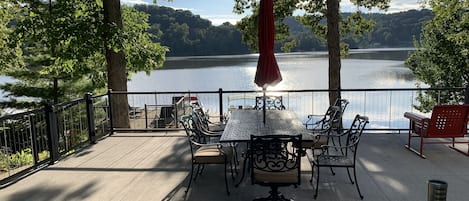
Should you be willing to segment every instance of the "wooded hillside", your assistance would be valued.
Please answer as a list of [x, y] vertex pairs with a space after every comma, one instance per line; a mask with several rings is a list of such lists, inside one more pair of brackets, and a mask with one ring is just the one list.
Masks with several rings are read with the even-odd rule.
[[[166, 56], [188, 56], [242, 54], [251, 53], [246, 45], [242, 43], [241, 33], [237, 30], [235, 26], [227, 22], [218, 26], [213, 26], [210, 21], [188, 11], [184, 10], [175, 10], [171, 8], [152, 5], [136, 5], [135, 8], [150, 15], [149, 22], [151, 26], [149, 32], [153, 33], [156, 37], [154, 40], [170, 48], [170, 52]], [[360, 38], [354, 38], [350, 36], [344, 36], [343, 41], [349, 43], [350, 48], [369, 48], [392, 47], [413, 47], [413, 38], [419, 38], [423, 23], [431, 19], [432, 15], [430, 10], [411, 10], [409, 11], [391, 14], [366, 14], [366, 18], [371, 18], [375, 20], [376, 24], [372, 32]], [[327, 50], [325, 42], [317, 39], [308, 28], [302, 25], [292, 17], [283, 22], [289, 26], [291, 35], [297, 42], [297, 46], [292, 49], [292, 51], [310, 51]], [[281, 43], [276, 45], [276, 52], [280, 52]], [[349, 13], [343, 13], [344, 17]]]

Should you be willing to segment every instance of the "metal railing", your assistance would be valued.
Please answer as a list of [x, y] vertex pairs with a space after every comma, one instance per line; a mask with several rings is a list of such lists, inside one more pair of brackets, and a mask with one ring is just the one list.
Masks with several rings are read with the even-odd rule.
[[[87, 93], [84, 98], [54, 105], [46, 105], [42, 108], [12, 115], [0, 117], [1, 134], [0, 141], [0, 188], [11, 181], [47, 164], [53, 164], [62, 157], [74, 152], [85, 145], [95, 142], [100, 138], [116, 131], [152, 131], [181, 129], [177, 123], [181, 116], [191, 111], [191, 103], [196, 101], [211, 114], [219, 116], [229, 116], [231, 110], [241, 107], [246, 108], [252, 108], [255, 104], [255, 97], [263, 95], [262, 91], [251, 90], [245, 91], [226, 91], [220, 89], [213, 91], [157, 92], [124, 92], [110, 91], [106, 94], [95, 96]], [[341, 97], [349, 100], [349, 104], [343, 116], [344, 125], [350, 123], [356, 113], [368, 116], [370, 120], [370, 126], [367, 130], [397, 133], [408, 130], [408, 121], [403, 117], [403, 113], [410, 111], [415, 112], [413, 105], [419, 104], [414, 100], [419, 92], [431, 90], [447, 93], [454, 92], [461, 93], [466, 88], [428, 89], [347, 89], [341, 90]], [[324, 114], [329, 104], [329, 90], [276, 90], [268, 91], [265, 95], [282, 96], [283, 105], [288, 109], [294, 111], [304, 123], [309, 114]], [[130, 128], [126, 129], [113, 128], [111, 101], [113, 95], [122, 94], [128, 95], [129, 107]]]
[[90, 143], [95, 143], [98, 137], [104, 136], [110, 132], [108, 114], [105, 113], [108, 104], [104, 98], [104, 95], [94, 97], [87, 93], [84, 98], [54, 105], [46, 105], [42, 108], [26, 112], [0, 117], [1, 132], [0, 145], [0, 187], [3, 187], [11, 181], [42, 167], [47, 164], [53, 164], [62, 157], [74, 152], [83, 146]]
[[[465, 88], [429, 89], [404, 88], [396, 89], [345, 89], [341, 90], [341, 97], [349, 100], [350, 103], [343, 116], [343, 121], [345, 125], [351, 122], [356, 114], [367, 115], [370, 119], [369, 130], [398, 133], [408, 129], [408, 122], [403, 116], [404, 112], [419, 112], [414, 109], [414, 105], [420, 104], [415, 100], [419, 92], [432, 90], [442, 93], [459, 93], [464, 92]], [[136, 107], [141, 107], [145, 105], [170, 104], [172, 97], [181, 96], [195, 96], [198, 100], [209, 113], [219, 116], [228, 116], [231, 110], [239, 107], [248, 108], [253, 108], [255, 104], [255, 97], [263, 95], [261, 90], [231, 91], [227, 91], [221, 89], [214, 91], [197, 91], [175, 92], [110, 92], [109, 95], [120, 94], [127, 94], [129, 98], [129, 104]], [[294, 111], [304, 123], [308, 115], [313, 114], [317, 115], [324, 114], [329, 105], [329, 90], [273, 90], [266, 93], [267, 96], [282, 96], [283, 105], [288, 109]], [[131, 129], [139, 129], [158, 130], [158, 129], [146, 127], [139, 127], [136, 125], [131, 125]], [[175, 118], [180, 118], [176, 114]]]

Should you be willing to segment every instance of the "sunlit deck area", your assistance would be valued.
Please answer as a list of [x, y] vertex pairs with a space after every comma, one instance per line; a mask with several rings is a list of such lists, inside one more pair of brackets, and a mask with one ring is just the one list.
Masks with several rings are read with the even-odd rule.
[[[33, 200], [37, 201], [62, 200], [146, 200], [251, 200], [257, 197], [265, 197], [270, 188], [251, 185], [248, 177], [238, 188], [234, 188], [234, 182], [230, 181], [231, 196], [226, 195], [223, 180], [223, 166], [217, 165], [206, 167], [203, 173], [193, 184], [189, 192], [185, 195], [190, 166], [190, 155], [185, 135], [182, 131], [177, 132], [117, 133], [101, 140], [96, 144], [85, 148], [53, 165], [39, 171], [0, 190], [0, 200], [9, 201], [18, 201]], [[447, 200], [461, 201], [469, 199], [467, 188], [469, 181], [469, 158], [443, 145], [429, 145], [424, 148], [428, 159], [423, 159], [404, 148], [407, 134], [381, 134], [365, 133], [359, 148], [358, 171], [358, 180], [365, 200], [376, 201], [420, 201], [427, 200], [427, 180], [438, 179], [448, 182]], [[329, 170], [324, 169], [321, 173], [318, 200], [334, 200], [341, 201], [360, 200], [354, 185], [349, 182], [345, 170], [337, 169], [334, 177]], [[281, 187], [279, 191], [287, 197], [297, 200], [313, 200], [314, 189], [309, 182], [311, 171], [310, 166], [305, 158], [302, 162], [302, 184], [297, 187]]]

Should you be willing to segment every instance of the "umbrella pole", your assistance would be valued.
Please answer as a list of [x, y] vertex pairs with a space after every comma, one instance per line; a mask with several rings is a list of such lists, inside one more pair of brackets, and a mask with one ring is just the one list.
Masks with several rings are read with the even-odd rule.
[[266, 120], [266, 87], [263, 87], [263, 122], [265, 126]]

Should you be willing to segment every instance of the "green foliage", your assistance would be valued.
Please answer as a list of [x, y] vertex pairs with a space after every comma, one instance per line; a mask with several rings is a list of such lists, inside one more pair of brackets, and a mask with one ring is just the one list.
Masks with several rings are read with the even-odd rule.
[[126, 52], [127, 65], [127, 69], [132, 72], [145, 71], [148, 75], [153, 70], [162, 66], [165, 59], [165, 55], [169, 48], [162, 46], [158, 43], [152, 43], [152, 36], [148, 32], [150, 27], [148, 23], [140, 23], [143, 22], [148, 22], [149, 15], [142, 12], [139, 12], [134, 8], [123, 6], [124, 32], [124, 52]]
[[[237, 54], [246, 54], [251, 52], [243, 42], [249, 45], [253, 51], [257, 50], [257, 26], [250, 26], [256, 21], [255, 17], [243, 19], [235, 26], [226, 21], [223, 25], [214, 26], [208, 21], [188, 11], [175, 10], [171, 8], [151, 5], [136, 5], [135, 8], [148, 14], [150, 27], [148, 31], [155, 36], [154, 41], [160, 41], [162, 45], [170, 47], [171, 51], [168, 55], [173, 56], [214, 55]], [[364, 18], [365, 22], [375, 24], [370, 33], [364, 33], [362, 28], [354, 28], [355, 24], [347, 25], [350, 31], [342, 36], [343, 44], [347, 43], [352, 48], [403, 47], [412, 47], [413, 36], [419, 38], [421, 27], [423, 23], [431, 18], [431, 10], [411, 10], [403, 12], [390, 14], [370, 13], [361, 13], [356, 19]], [[281, 35], [277, 34], [277, 39], [275, 48], [276, 52], [320, 51], [327, 50], [327, 45], [325, 41], [326, 31], [325, 20], [318, 20], [317, 29], [311, 29], [312, 25], [304, 25], [317, 20], [308, 20], [312, 15], [298, 17], [285, 17], [281, 24], [288, 26], [289, 36], [285, 34]], [[344, 21], [354, 13], [342, 13]], [[371, 28], [371, 24], [359, 23], [361, 27]], [[242, 34], [236, 27], [247, 30]], [[347, 23], [355, 23], [350, 19]], [[280, 32], [279, 26], [276, 32]], [[357, 30], [357, 34], [352, 33]]]
[[40, 161], [50, 158], [50, 152], [46, 150], [43, 151], [38, 154], [39, 161]]
[[31, 153], [31, 149], [28, 148], [14, 154], [9, 155], [5, 154], [2, 155], [0, 166], [1, 170], [6, 171], [9, 169], [13, 169], [18, 168], [24, 166], [33, 164], [33, 157]]
[[[14, 153], [14, 154], [0, 153], [0, 171], [9, 171], [7, 170], [12, 169], [19, 168], [25, 166], [29, 166], [33, 165], [34, 161], [31, 148], [26, 148], [28, 149], [25, 149], [20, 152]], [[49, 158], [49, 152], [45, 150], [45, 151], [40, 152], [38, 155], [39, 160], [41, 161]]]
[[[433, 88], [458, 87], [463, 87], [469, 85], [469, 13], [468, 9], [469, 5], [469, 1], [449, 0], [431, 0], [430, 4], [435, 17], [424, 26], [422, 35], [420, 41], [415, 40], [415, 45], [416, 49], [405, 62], [420, 81]], [[431, 91], [419, 94], [417, 99], [421, 104], [415, 108], [421, 111], [429, 111], [436, 103], [444, 103], [453, 104], [462, 102], [464, 98], [463, 92], [459, 92], [443, 94]]]
[[32, 152], [31, 149], [26, 149], [11, 155], [10, 154], [9, 164], [11, 168], [16, 168], [28, 165], [31, 165], [33, 162], [33, 157], [31, 153]]
[[[86, 92], [98, 93], [105, 90], [107, 81], [107, 72], [103, 39], [104, 33], [111, 33], [112, 37], [106, 45], [115, 51], [125, 50], [126, 54], [128, 76], [132, 72], [144, 71], [148, 73], [152, 70], [162, 66], [168, 49], [152, 41], [149, 33], [148, 16], [128, 7], [123, 7], [123, 18], [125, 26], [124, 31], [118, 31], [117, 26], [104, 24], [103, 7], [101, 0], [84, 0], [54, 1], [50, 4], [46, 1], [38, 1], [26, 0], [18, 2], [19, 7], [23, 8], [22, 13], [5, 18], [5, 22], [15, 22], [8, 29], [7, 39], [0, 33], [0, 44], [4, 42], [11, 46], [22, 47], [18, 53], [17, 63], [11, 63], [7, 52], [2, 50], [0, 54], [0, 64], [10, 63], [8, 68], [2, 67], [2, 74], [15, 78], [17, 82], [1, 85], [0, 89], [6, 91], [8, 99], [1, 103], [3, 107], [29, 108], [41, 105], [45, 102], [62, 102], [82, 97]], [[24, 62], [26, 66], [19, 65]]]
[[[327, 32], [326, 18], [327, 10], [326, 0], [274, 0], [274, 6], [276, 25], [276, 41], [283, 44], [282, 50], [287, 51], [294, 47], [293, 44], [302, 44], [299, 42], [293, 42], [294, 40], [289, 37], [291, 33], [288, 26], [285, 25], [285, 20], [288, 16], [292, 16], [294, 11], [300, 11], [303, 15], [297, 17], [298, 21], [310, 28], [310, 32], [316, 40], [318, 44], [325, 40]], [[253, 50], [257, 50], [257, 18], [259, 6], [258, 1], [254, 0], [237, 0], [233, 10], [237, 13], [243, 13], [247, 10], [251, 10], [252, 14], [244, 18], [237, 25], [243, 34], [243, 41]], [[354, 37], [362, 36], [366, 32], [371, 31], [375, 23], [371, 19], [367, 18], [359, 11], [358, 11], [347, 16], [340, 20], [340, 34], [344, 39], [345, 36]], [[363, 8], [370, 9], [374, 8], [385, 9], [389, 7], [390, 0], [359, 0], [361, 1], [352, 0], [351, 2], [356, 5]], [[348, 52], [348, 44], [341, 44], [343, 55]]]
[[161, 41], [162, 45], [170, 47], [170, 51], [167, 56], [207, 55], [240, 54], [250, 53], [246, 46], [242, 44], [241, 33], [232, 25], [227, 23], [217, 26], [212, 26], [210, 21], [185, 10], [175, 10], [171, 8], [152, 5], [135, 5], [135, 9], [149, 14], [149, 21], [150, 27], [148, 31], [155, 36], [152, 41]]
[[1, 1], [0, 4], [0, 47], [2, 47], [0, 51], [0, 70], [11, 68], [18, 66], [24, 66], [21, 57], [22, 52], [19, 43], [12, 42], [14, 36], [10, 34], [14, 31], [11, 27], [14, 19], [18, 17], [22, 10], [21, 6], [15, 1], [7, 1]]
[[[258, 50], [258, 29], [257, 27], [259, 10], [260, 6], [259, 2], [254, 0], [235, 0], [234, 12], [240, 14], [245, 12], [245, 10], [249, 10], [253, 13], [241, 19], [242, 20], [235, 25], [241, 32], [243, 41], [251, 50], [256, 51]], [[289, 53], [290, 49], [297, 43], [293, 39], [289, 37], [290, 33], [289, 27], [283, 22], [288, 16], [292, 16], [294, 11], [298, 8], [296, 6], [299, 1], [297, 0], [290, 0], [286, 1], [282, 0], [274, 0], [274, 7], [275, 29], [275, 40], [278, 44], [282, 44], [281, 49]]]

